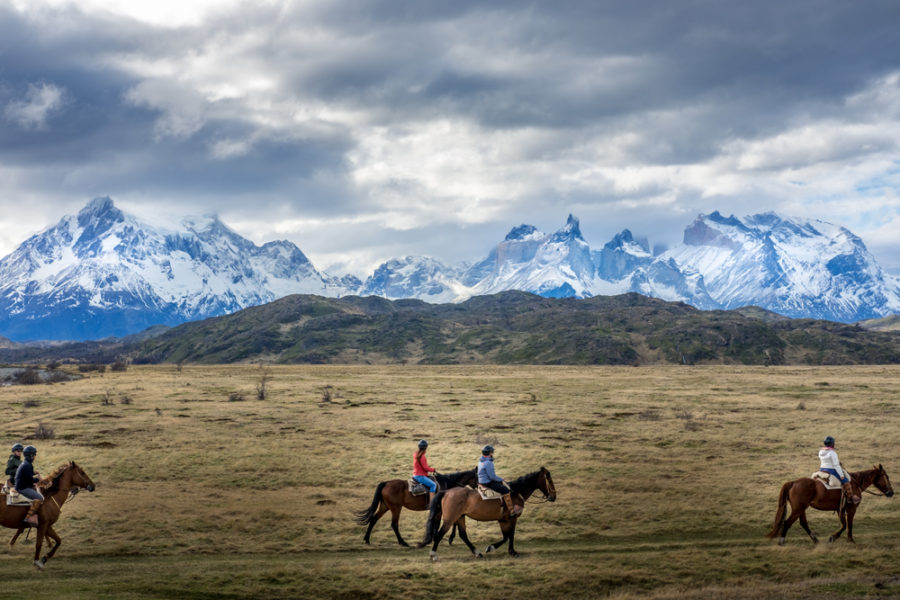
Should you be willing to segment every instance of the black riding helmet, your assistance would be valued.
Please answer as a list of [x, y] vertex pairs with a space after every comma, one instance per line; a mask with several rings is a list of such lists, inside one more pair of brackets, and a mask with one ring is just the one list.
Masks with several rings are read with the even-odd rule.
[[24, 448], [23, 444], [19, 443], [15, 443], [12, 447], [12, 452], [20, 451], [24, 450]]
[[494, 450], [493, 446], [488, 444], [489, 445], [485, 445], [482, 449], [482, 454], [484, 455], [488, 455], [494, 452]]
[[834, 447], [835, 443], [835, 438], [829, 435], [825, 438], [823, 442], [825, 447]]
[[423, 449], [427, 448], [428, 447], [428, 443], [426, 440], [422, 439], [418, 442], [418, 448]]
[[31, 457], [32, 458], [36, 456], [37, 452], [37, 451], [36, 447], [30, 445], [26, 447], [25, 447], [23, 451], [24, 456], [27, 458], [27, 457]]

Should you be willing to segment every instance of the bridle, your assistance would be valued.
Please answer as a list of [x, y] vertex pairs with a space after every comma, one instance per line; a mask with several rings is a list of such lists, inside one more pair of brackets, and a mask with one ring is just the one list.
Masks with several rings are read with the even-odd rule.
[[546, 471], [542, 471], [541, 475], [543, 476], [549, 493], [546, 493], [538, 487], [537, 489], [541, 491], [543, 498], [537, 500], [537, 502], [542, 502], [540, 503], [549, 502], [551, 496], [556, 496], [555, 486], [550, 478], [547, 478]]

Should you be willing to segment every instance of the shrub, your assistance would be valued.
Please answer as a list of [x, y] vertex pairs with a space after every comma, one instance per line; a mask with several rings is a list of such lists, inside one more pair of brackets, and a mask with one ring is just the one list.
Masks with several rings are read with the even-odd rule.
[[54, 430], [44, 423], [40, 423], [35, 429], [34, 438], [41, 440], [53, 439], [55, 436]]
[[245, 399], [244, 395], [238, 392], [231, 392], [229, 395], [228, 400], [229, 402], [233, 402], [244, 401]]
[[13, 376], [13, 382], [23, 385], [31, 385], [44, 383], [40, 373], [40, 372], [32, 367], [29, 367], [21, 371], [17, 371]]
[[110, 370], [114, 372], [123, 372], [127, 370], [128, 364], [126, 360], [120, 358], [115, 361], [111, 366], [110, 364]]

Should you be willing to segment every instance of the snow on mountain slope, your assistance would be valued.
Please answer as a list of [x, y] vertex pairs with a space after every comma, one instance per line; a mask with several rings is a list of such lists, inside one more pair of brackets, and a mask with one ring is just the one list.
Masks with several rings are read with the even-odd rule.
[[393, 259], [380, 265], [359, 289], [357, 293], [362, 296], [375, 295], [390, 299], [415, 298], [435, 303], [450, 302], [457, 300], [460, 295], [465, 295], [465, 287], [459, 282], [460, 272], [430, 257], [416, 256], [408, 256], [401, 259]]
[[0, 334], [17, 339], [95, 339], [112, 335], [126, 335], [144, 327], [160, 323], [169, 325], [226, 313], [270, 301], [289, 293], [334, 294], [336, 283], [325, 280], [296, 246], [288, 242], [272, 242], [259, 247], [230, 230], [216, 217], [187, 218], [176, 228], [152, 226], [120, 211], [108, 197], [92, 200], [78, 215], [63, 217], [56, 225], [28, 239], [0, 263]]
[[860, 239], [845, 228], [818, 220], [782, 217], [774, 213], [757, 214], [740, 219], [733, 216], [726, 218], [715, 212], [697, 218], [685, 231], [683, 244], [664, 253], [656, 260], [672, 260], [682, 270], [700, 274], [710, 297], [721, 307], [728, 309], [754, 304], [790, 317], [814, 317], [847, 322], [876, 317], [900, 311], [900, 289], [896, 280], [885, 274]]
[[582, 236], [578, 219], [569, 214], [566, 226], [548, 237], [531, 226], [525, 225], [515, 228], [491, 253], [488, 258], [472, 267], [463, 280], [469, 285], [471, 295], [489, 294], [511, 289], [528, 291], [547, 297], [589, 297], [595, 271], [589, 246]]

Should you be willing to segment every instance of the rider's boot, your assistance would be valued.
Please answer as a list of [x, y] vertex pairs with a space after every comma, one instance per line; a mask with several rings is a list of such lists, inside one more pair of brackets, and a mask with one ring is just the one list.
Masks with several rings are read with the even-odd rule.
[[42, 502], [41, 500], [33, 500], [23, 521], [34, 527], [38, 526], [38, 519], [37, 512]]
[[860, 496], [854, 493], [851, 482], [847, 482], [842, 485], [845, 496], [854, 504], [859, 504], [861, 500]]
[[515, 506], [512, 500], [510, 492], [502, 496], [502, 499], [507, 509], [509, 517], [515, 517], [519, 515], [522, 511], [521, 507]]

